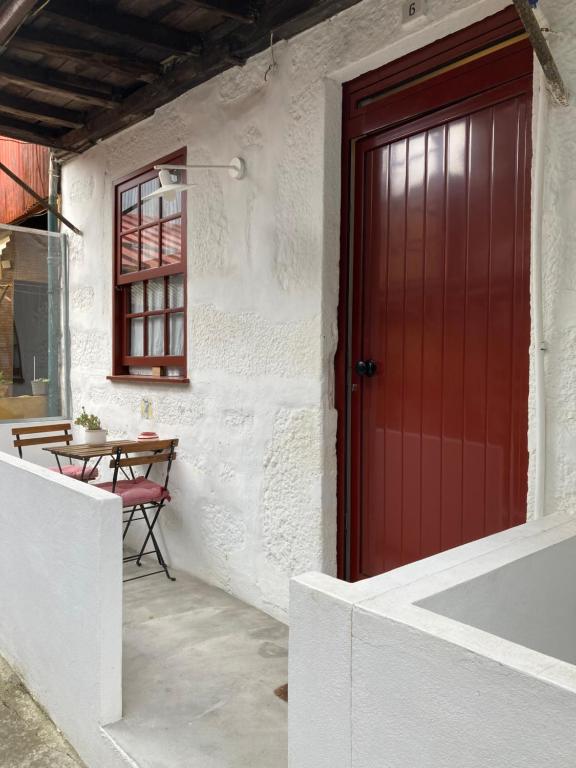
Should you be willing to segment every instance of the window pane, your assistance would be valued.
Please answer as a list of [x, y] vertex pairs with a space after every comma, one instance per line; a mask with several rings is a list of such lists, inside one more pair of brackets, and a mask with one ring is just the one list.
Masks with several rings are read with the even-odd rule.
[[[160, 199], [156, 197], [146, 201], [142, 200], [141, 207], [141, 221], [142, 225], [155, 221], [159, 218], [160, 210]], [[159, 179], [157, 176], [141, 185], [141, 200], [145, 197], [158, 189], [160, 185]]]
[[[65, 273], [61, 244], [64, 236], [56, 237], [32, 230], [13, 231], [0, 228], [0, 420], [15, 421], [22, 419], [36, 420], [49, 416], [61, 416], [66, 410], [62, 396], [68, 379], [67, 356], [62, 345], [66, 343], [67, 333], [61, 338], [50, 321], [50, 317], [59, 316], [65, 309], [67, 302], [67, 288], [64, 281]], [[0, 505], [4, 503], [7, 489], [2, 486]]]
[[133, 313], [144, 312], [144, 283], [142, 282], [133, 283], [130, 287], [130, 312]]
[[147, 310], [157, 310], [165, 308], [165, 297], [164, 292], [165, 290], [163, 277], [147, 281]]
[[172, 355], [180, 356], [184, 354], [184, 313], [174, 313], [169, 316], [170, 351], [169, 354]]
[[127, 230], [138, 226], [138, 207], [137, 203], [138, 199], [138, 189], [136, 187], [126, 191], [121, 194], [121, 224], [122, 230]]
[[159, 226], [155, 226], [142, 230], [141, 235], [142, 240], [141, 247], [142, 269], [155, 268], [160, 266], [159, 255], [159, 240], [160, 230]]
[[144, 322], [143, 318], [135, 318], [130, 320], [130, 356], [143, 356], [144, 352]]
[[179, 308], [184, 306], [184, 275], [173, 275], [168, 277], [168, 304], [169, 308]]
[[164, 356], [164, 315], [154, 316], [148, 318], [148, 356]]
[[138, 271], [138, 232], [134, 232], [121, 238], [121, 272], [124, 274]]
[[163, 224], [162, 235], [162, 265], [168, 265], [178, 263], [181, 259], [181, 219], [177, 219]]
[[[174, 196], [164, 197], [162, 199], [162, 216], [163, 218], [174, 215], [181, 212], [182, 204], [182, 192], [177, 192]], [[175, 183], [185, 183], [185, 171], [175, 171], [171, 173], [171, 180]]]

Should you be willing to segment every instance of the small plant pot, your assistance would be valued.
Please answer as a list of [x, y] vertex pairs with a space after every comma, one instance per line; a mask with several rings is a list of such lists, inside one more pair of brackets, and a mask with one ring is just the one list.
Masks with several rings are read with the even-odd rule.
[[84, 429], [84, 443], [88, 445], [101, 445], [105, 443], [107, 438], [107, 430], [103, 429], [95, 430], [90, 430]]
[[48, 394], [48, 382], [40, 380], [32, 380], [31, 384], [32, 390], [32, 394], [35, 396], [44, 396]]

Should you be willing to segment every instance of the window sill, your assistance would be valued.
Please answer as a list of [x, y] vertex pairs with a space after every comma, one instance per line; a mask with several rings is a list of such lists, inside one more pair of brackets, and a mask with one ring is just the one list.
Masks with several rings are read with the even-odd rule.
[[121, 374], [117, 375], [108, 375], [106, 378], [111, 381], [117, 382], [166, 384], [177, 385], [186, 385], [190, 383], [189, 378], [183, 377], [157, 376], [136, 375], [128, 374]]

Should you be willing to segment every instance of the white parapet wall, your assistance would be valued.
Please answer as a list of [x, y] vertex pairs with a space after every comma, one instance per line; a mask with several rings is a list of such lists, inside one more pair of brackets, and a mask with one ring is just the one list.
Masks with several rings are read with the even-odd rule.
[[553, 515], [353, 585], [315, 573], [292, 580], [289, 699], [290, 768], [540, 768], [574, 768], [576, 759], [576, 519], [567, 515]]
[[31, 692], [65, 734], [90, 768], [114, 768], [126, 764], [100, 728], [121, 718], [122, 602], [121, 500], [110, 494], [0, 451], [0, 652], [16, 670]]

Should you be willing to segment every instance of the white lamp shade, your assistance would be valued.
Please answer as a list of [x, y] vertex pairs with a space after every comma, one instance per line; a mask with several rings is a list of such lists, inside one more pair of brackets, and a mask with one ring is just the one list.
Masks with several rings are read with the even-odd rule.
[[142, 198], [142, 201], [153, 199], [157, 197], [162, 197], [168, 201], [171, 201], [175, 199], [178, 192], [186, 191], [194, 185], [190, 184], [185, 184], [172, 181], [172, 173], [168, 170], [160, 170], [159, 173], [160, 186], [158, 189]]

